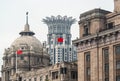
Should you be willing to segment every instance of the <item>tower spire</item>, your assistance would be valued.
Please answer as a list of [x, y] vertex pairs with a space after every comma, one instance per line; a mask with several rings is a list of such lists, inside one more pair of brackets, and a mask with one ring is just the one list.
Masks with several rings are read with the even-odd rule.
[[30, 31], [28, 21], [28, 12], [26, 12], [26, 23], [24, 29], [24, 31]]
[[20, 35], [27, 35], [31, 36], [35, 34], [34, 32], [30, 31], [29, 25], [28, 22], [28, 12], [26, 12], [26, 23], [24, 27], [24, 31], [20, 32]]
[[26, 12], [26, 24], [28, 24], [28, 12]]

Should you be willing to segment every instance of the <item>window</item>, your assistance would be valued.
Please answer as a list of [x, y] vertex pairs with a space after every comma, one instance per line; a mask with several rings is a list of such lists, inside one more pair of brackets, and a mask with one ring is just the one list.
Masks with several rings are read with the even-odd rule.
[[71, 40], [69, 36], [65, 38], [67, 39], [66, 42], [67, 40], [67, 45], [68, 45], [72, 42], [69, 40]]
[[67, 52], [67, 49], [65, 49], [65, 52]]
[[117, 76], [116, 79], [116, 81], [120, 81], [120, 76]]
[[86, 60], [86, 62], [90, 62], [90, 52], [85, 52]]
[[61, 68], [60, 69], [60, 73], [63, 74], [67, 74], [67, 68], [65, 67]]
[[40, 81], [42, 81], [42, 75], [40, 78]]
[[115, 52], [116, 54], [120, 54], [120, 45], [116, 46], [115, 47]]
[[104, 75], [105, 78], [105, 81], [109, 81], [109, 76], [108, 78], [109, 74], [109, 48], [107, 47], [102, 49], [103, 55], [103, 66], [105, 73], [104, 72], [105, 77]]
[[65, 62], [67, 60], [67, 56], [65, 56]]
[[105, 81], [109, 81], [109, 78], [105, 78]]
[[108, 27], [106, 28], [110, 29], [113, 28], [113, 22], [109, 23], [108, 22]]
[[[22, 81], [22, 77], [19, 77], [19, 81]], [[10, 81], [10, 80], [9, 79], [9, 81]], [[24, 81], [25, 81], [25, 80], [24, 79]]]
[[24, 50], [25, 48], [26, 47], [21, 47], [21, 50]]
[[67, 41], [65, 41], [65, 44], [67, 44]]
[[53, 32], [57, 32], [57, 28], [56, 25], [54, 25], [53, 30]]
[[46, 81], [48, 81], [48, 75], [46, 75]]
[[36, 78], [34, 78], [34, 81], [36, 81]]
[[90, 61], [90, 55], [86, 55], [86, 61]]
[[58, 79], [58, 71], [54, 72], [52, 72], [52, 79]]
[[24, 60], [24, 57], [22, 56], [19, 58], [22, 60]]
[[51, 49], [51, 54], [53, 51], [53, 49]]
[[90, 67], [88, 67], [86, 71], [87, 76], [90, 75]]
[[77, 71], [71, 71], [71, 79], [77, 79]]
[[37, 62], [38, 64], [40, 60], [38, 56], [37, 58]]
[[120, 69], [120, 61], [119, 61], [117, 62], [116, 63], [116, 69]]
[[51, 44], [53, 44], [53, 41], [51, 41]]
[[104, 57], [107, 58], [108, 58], [109, 51], [108, 48], [104, 48], [103, 51], [104, 53]]
[[71, 52], [71, 47], [70, 50]]
[[83, 36], [85, 36], [89, 35], [89, 26], [88, 25], [84, 25], [84, 32]]
[[109, 72], [109, 64], [107, 64], [109, 63], [105, 64], [104, 68], [105, 66], [105, 72]]

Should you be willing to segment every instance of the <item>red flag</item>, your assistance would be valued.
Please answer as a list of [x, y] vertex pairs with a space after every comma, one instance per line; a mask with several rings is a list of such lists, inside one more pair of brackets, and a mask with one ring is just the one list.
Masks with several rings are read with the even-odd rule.
[[19, 55], [22, 54], [22, 50], [17, 50], [17, 54]]
[[56, 40], [59, 42], [63, 42], [63, 37], [62, 39], [61, 37]]

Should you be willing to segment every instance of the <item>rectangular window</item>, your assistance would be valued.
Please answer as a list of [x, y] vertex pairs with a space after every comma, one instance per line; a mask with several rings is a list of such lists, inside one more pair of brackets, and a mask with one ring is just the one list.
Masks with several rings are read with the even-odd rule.
[[109, 63], [105, 64], [105, 72], [109, 72], [109, 64], [107, 64]]
[[89, 63], [90, 59], [90, 54], [88, 55], [86, 55], [86, 61], [88, 61]]
[[40, 78], [40, 81], [42, 81], [42, 75]]
[[116, 79], [116, 81], [120, 81], [120, 76], [117, 76]]
[[86, 58], [86, 62], [90, 62], [90, 52], [86, 52], [85, 54]]
[[71, 79], [77, 79], [77, 71], [71, 71]]
[[67, 68], [65, 67], [61, 68], [60, 69], [60, 73], [63, 74], [67, 74]]
[[115, 46], [115, 52], [116, 54], [120, 54], [120, 45], [116, 45], [118, 46]]
[[90, 74], [90, 67], [88, 67], [86, 73], [88, 77]]
[[105, 81], [109, 81], [109, 78], [105, 78]]
[[84, 34], [88, 35], [88, 26], [86, 25], [84, 25]]
[[36, 81], [36, 78], [34, 78], [34, 81]]
[[46, 81], [48, 81], [48, 75], [46, 75]]
[[90, 81], [90, 51], [89, 51], [84, 53], [85, 57], [85, 69], [86, 77], [85, 75], [86, 81]]
[[105, 77], [105, 81], [109, 81], [109, 48], [107, 47], [102, 49], [103, 57], [103, 67], [105, 72], [104, 77]]
[[103, 51], [104, 57], [107, 58], [109, 57], [109, 49], [108, 48], [104, 48]]
[[51, 49], [51, 54], [53, 51], [53, 49]]
[[65, 62], [67, 60], [67, 56], [65, 56]]
[[117, 61], [116, 64], [116, 69], [120, 69], [120, 61]]
[[52, 79], [58, 79], [58, 71], [54, 71], [56, 72], [52, 72]]
[[51, 44], [53, 44], [53, 41], [51, 41]]
[[113, 22], [109, 23], [108, 24], [108, 29], [114, 28], [113, 27]]
[[[22, 81], [22, 77], [19, 77], [19, 81]], [[10, 81], [12, 80], [7, 80]]]
[[89, 26], [91, 26], [87, 23], [88, 24], [84, 25], [84, 32], [83, 36], [88, 36], [90, 33]]
[[71, 47], [70, 50], [71, 52]]

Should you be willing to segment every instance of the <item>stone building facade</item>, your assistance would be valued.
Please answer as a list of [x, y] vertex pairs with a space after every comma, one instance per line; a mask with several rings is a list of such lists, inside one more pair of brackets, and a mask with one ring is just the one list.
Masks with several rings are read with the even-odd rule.
[[[9, 48], [5, 49], [4, 56], [3, 54], [3, 59], [2, 72], [1, 70], [2, 76], [2, 81], [77, 81], [77, 64], [75, 63], [71, 63], [63, 62], [59, 64], [54, 65], [50, 65], [50, 57], [44, 45], [42, 45], [40, 41], [34, 36], [35, 33], [31, 31], [28, 22], [28, 13], [26, 13], [26, 23], [23, 31], [18, 34], [22, 35], [16, 39], [11, 45]], [[16, 53], [19, 49], [21, 52], [22, 53]]]
[[79, 39], [74, 40], [73, 43], [76, 45], [78, 54], [78, 81], [120, 81], [120, 0], [114, 0], [115, 6], [115, 8], [113, 12], [108, 11], [101, 9], [94, 9], [86, 12], [80, 15], [80, 21], [77, 23], [79, 23], [80, 35]]
[[40, 69], [34, 70], [28, 72], [24, 72], [18, 73], [20, 74], [13, 79], [16, 80], [16, 77], [18, 79], [22, 78], [22, 81], [77, 81], [77, 64], [75, 63], [61, 62], [63, 63], [58, 63], [54, 65], [46, 67]]

